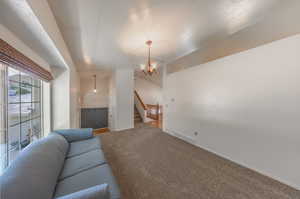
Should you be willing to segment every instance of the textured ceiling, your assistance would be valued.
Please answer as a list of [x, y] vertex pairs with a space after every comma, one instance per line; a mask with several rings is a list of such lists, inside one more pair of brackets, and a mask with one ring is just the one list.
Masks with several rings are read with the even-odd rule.
[[66, 42], [74, 60], [79, 70], [84, 70], [87, 68], [135, 67], [144, 62], [147, 49], [145, 43], [148, 39], [153, 40], [152, 54], [154, 58], [162, 62], [169, 62], [175, 59], [198, 49], [210, 41], [229, 36], [251, 25], [264, 18], [265, 14], [271, 12], [273, 7], [281, 3], [279, 0], [186, 0], [122, 0], [91, 0], [87, 1], [77, 0], [48, 0]]
[[[243, 49], [246, 44], [250, 47], [254, 47], [267, 40], [266, 35], [272, 39], [274, 35], [298, 24], [297, 19], [300, 18], [300, 13], [294, 8], [300, 5], [300, 0], [173, 0], [91, 0], [87, 1], [81, 0], [47, 0], [76, 66], [79, 71], [131, 67], [136, 67], [145, 61], [147, 52], [145, 42], [149, 39], [153, 40], [152, 54], [154, 59], [161, 63], [169, 63], [195, 51], [213, 58], [220, 55], [214, 55], [215, 50], [211, 47], [220, 42], [226, 44], [226, 51], [235, 53], [237, 49]], [[26, 3], [27, 0], [0, 0], [0, 23], [6, 26], [28, 45], [42, 56], [51, 65], [63, 66], [63, 61], [49, 37]], [[281, 22], [281, 26], [276, 26], [270, 31], [264, 30], [264, 35], [259, 31], [253, 31], [253, 29], [263, 29], [263, 27], [272, 27], [273, 19]], [[234, 35], [239, 35], [237, 43], [228, 42]], [[282, 16], [281, 8], [295, 14]], [[248, 32], [250, 34], [238, 34]], [[265, 26], [267, 22], [269, 26]]]

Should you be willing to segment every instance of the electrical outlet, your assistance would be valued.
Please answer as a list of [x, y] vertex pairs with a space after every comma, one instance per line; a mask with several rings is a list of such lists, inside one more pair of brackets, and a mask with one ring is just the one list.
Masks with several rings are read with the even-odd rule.
[[198, 132], [194, 132], [194, 135], [197, 136], [198, 134]]

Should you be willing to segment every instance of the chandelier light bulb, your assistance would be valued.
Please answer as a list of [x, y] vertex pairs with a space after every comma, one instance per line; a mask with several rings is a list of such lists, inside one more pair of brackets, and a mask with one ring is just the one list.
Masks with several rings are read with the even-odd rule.
[[152, 65], [153, 69], [156, 69], [157, 67], [157, 63], [153, 63]]
[[146, 67], [145, 64], [141, 64], [140, 66], [141, 70], [145, 70]]

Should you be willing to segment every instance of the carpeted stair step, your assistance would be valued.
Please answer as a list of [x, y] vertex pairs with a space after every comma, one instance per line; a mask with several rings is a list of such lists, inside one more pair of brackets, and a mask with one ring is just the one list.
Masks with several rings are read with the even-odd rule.
[[134, 112], [134, 120], [136, 123], [141, 122], [142, 122], [142, 119], [137, 109], [135, 107]]

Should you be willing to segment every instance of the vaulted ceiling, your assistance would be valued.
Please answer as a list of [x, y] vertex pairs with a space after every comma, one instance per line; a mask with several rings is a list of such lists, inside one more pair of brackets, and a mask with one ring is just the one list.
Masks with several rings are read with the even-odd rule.
[[263, 18], [265, 14], [271, 12], [274, 7], [281, 3], [279, 0], [186, 0], [109, 0], [91, 0], [87, 1], [77, 0], [48, 0], [63, 35], [79, 70], [89, 68], [100, 67], [134, 67], [144, 62], [147, 48], [145, 42], [149, 39], [153, 41], [152, 54], [155, 59], [164, 62], [169, 62], [179, 57], [201, 48], [204, 43], [231, 35], [255, 23]]
[[[145, 42], [149, 40], [153, 40], [152, 54], [153, 58], [162, 64], [171, 62], [183, 56], [196, 51], [205, 54], [208, 48], [211, 57], [214, 52], [210, 46], [214, 46], [218, 42], [225, 41], [241, 32], [247, 32], [249, 28], [259, 24], [261, 28], [267, 23], [272, 24], [271, 18], [281, 21], [282, 26], [276, 26], [272, 31], [264, 32], [264, 38], [261, 32], [257, 31], [250, 35], [240, 36], [238, 42], [233, 45], [229, 42], [226, 48], [229, 52], [231, 48], [242, 49], [244, 44], [254, 39], [259, 40], [266, 40], [266, 35], [272, 39], [272, 35], [283, 30], [287, 30], [288, 34], [296, 34], [299, 29], [290, 29], [294, 24], [298, 27], [297, 18], [300, 18], [300, 0], [280, 0], [87, 0], [48, 0], [49, 5], [55, 17], [57, 24], [78, 71], [131, 67], [136, 67], [145, 61], [147, 53]], [[52, 65], [62, 65], [63, 61], [51, 43], [51, 39], [33, 13], [27, 13], [26, 1], [33, 2], [33, 0], [0, 0], [0, 23], [6, 26]], [[281, 13], [291, 13], [291, 15], [285, 15]]]

